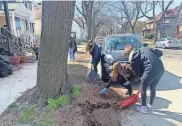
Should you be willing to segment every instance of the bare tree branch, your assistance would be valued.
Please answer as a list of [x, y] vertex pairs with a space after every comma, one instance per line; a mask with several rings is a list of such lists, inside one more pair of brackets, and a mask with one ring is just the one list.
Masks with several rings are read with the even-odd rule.
[[81, 15], [84, 16], [84, 13], [79, 9], [80, 8], [76, 5], [75, 4], [76, 8]]

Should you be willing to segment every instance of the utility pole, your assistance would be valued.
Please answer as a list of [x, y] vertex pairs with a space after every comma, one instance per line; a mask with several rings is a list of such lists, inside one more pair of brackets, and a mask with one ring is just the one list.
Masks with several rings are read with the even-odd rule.
[[3, 2], [4, 8], [5, 17], [6, 21], [7, 30], [4, 31], [7, 33], [6, 37], [7, 37], [7, 41], [8, 51], [8, 55], [10, 55], [10, 44], [9, 33], [8, 32], [12, 31], [11, 30], [10, 25], [9, 15], [8, 6], [8, 1], [4, 0]]
[[6, 21], [6, 25], [9, 31], [11, 31], [10, 24], [9, 16], [8, 5], [8, 1], [4, 0], [3, 2], [4, 8], [5, 17]]

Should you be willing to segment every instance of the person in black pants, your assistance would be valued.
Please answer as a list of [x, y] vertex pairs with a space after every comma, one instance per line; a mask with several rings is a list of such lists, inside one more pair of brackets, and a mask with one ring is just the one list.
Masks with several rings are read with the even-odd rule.
[[95, 72], [98, 72], [97, 67], [98, 63], [99, 64], [101, 56], [101, 50], [98, 46], [97, 44], [90, 40], [89, 40], [86, 46], [86, 51], [89, 52], [92, 57], [91, 66], [93, 70], [94, 68]]
[[130, 67], [129, 64], [123, 63], [115, 63], [113, 69], [111, 73], [111, 78], [106, 87], [101, 90], [100, 93], [101, 95], [105, 94], [108, 88], [114, 84], [118, 84], [117, 83], [119, 84], [128, 90], [125, 94], [126, 95], [132, 95], [133, 93], [132, 87], [130, 82], [134, 79], [134, 75], [135, 76]]
[[36, 43], [34, 43], [32, 48], [36, 56], [36, 60], [38, 60], [39, 50], [39, 48]]
[[[127, 45], [125, 48], [125, 56], [128, 57], [129, 61], [131, 64], [132, 69], [135, 73], [137, 76], [141, 77], [141, 94], [142, 106], [136, 108], [137, 110], [138, 111], [142, 113], [148, 113], [148, 110], [152, 107], [156, 94], [156, 87], [160, 80], [163, 75], [164, 71], [164, 67], [162, 61], [158, 58], [161, 57], [163, 55], [162, 51], [161, 51], [157, 49], [151, 49], [146, 47], [142, 47], [138, 49], [133, 49], [131, 45]], [[148, 105], [147, 107], [146, 104], [147, 96], [146, 91], [149, 86], [150, 88], [150, 101]]]

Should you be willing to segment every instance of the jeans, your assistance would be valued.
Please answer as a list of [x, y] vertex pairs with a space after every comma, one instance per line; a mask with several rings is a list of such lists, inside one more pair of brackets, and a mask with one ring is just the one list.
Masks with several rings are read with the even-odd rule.
[[74, 60], [75, 58], [75, 52], [73, 48], [69, 48], [69, 58], [70, 60]]
[[[159, 74], [156, 76], [157, 75], [148, 74], [144, 74], [141, 79], [141, 92], [142, 106], [146, 106], [147, 95], [146, 91], [149, 86], [150, 88], [150, 104], [152, 105], [154, 101], [156, 94], [156, 90], [157, 84], [158, 84], [160, 80], [163, 75], [164, 71], [162, 71], [156, 74]], [[156, 77], [153, 77], [154, 76]]]
[[97, 73], [98, 72], [97, 65], [98, 67], [98, 63], [94, 63], [93, 66], [94, 66], [93, 70]]

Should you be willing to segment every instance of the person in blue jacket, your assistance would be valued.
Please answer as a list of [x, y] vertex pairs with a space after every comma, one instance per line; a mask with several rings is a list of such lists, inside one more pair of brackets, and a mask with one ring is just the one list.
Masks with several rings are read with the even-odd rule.
[[[136, 108], [137, 110], [138, 111], [142, 113], [148, 113], [148, 110], [152, 107], [156, 94], [156, 87], [160, 80], [163, 75], [164, 71], [164, 67], [162, 61], [158, 58], [161, 57], [163, 55], [162, 51], [161, 51], [157, 49], [151, 49], [146, 47], [142, 47], [138, 49], [132, 49], [134, 48], [130, 45], [127, 45], [125, 48], [125, 55], [128, 59], [131, 64], [132, 69], [135, 73], [135, 74], [141, 78], [141, 96], [142, 106]], [[149, 86], [150, 88], [150, 101], [147, 107], [146, 103], [147, 97], [146, 91]]]
[[91, 40], [90, 39], [87, 43], [86, 47], [86, 51], [89, 52], [92, 57], [91, 66], [94, 71], [95, 69], [95, 72], [98, 72], [97, 67], [98, 63], [99, 64], [101, 56], [101, 50], [96, 43], [95, 43]]

